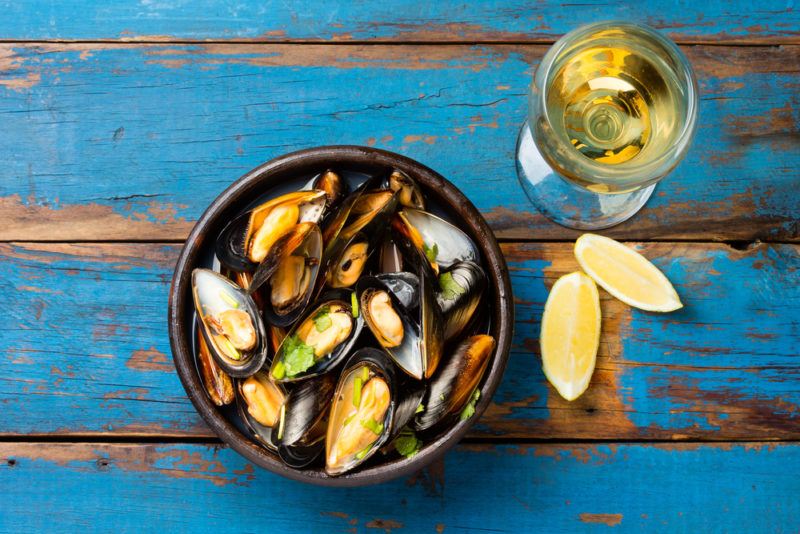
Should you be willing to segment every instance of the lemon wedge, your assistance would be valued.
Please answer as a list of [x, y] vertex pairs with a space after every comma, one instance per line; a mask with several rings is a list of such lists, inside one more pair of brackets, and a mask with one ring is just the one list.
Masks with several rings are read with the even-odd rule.
[[570, 401], [576, 399], [587, 389], [595, 366], [601, 327], [601, 314], [598, 290], [593, 280], [581, 272], [574, 272], [558, 279], [553, 286], [546, 302], [541, 324], [540, 342], [543, 370], [546, 377], [564, 399]]
[[661, 271], [643, 256], [634, 250], [610, 238], [593, 234], [584, 234], [576, 241], [574, 252], [580, 266], [588, 275], [609, 293], [626, 304], [646, 311], [669, 312], [683, 307], [679, 297], [673, 286]]

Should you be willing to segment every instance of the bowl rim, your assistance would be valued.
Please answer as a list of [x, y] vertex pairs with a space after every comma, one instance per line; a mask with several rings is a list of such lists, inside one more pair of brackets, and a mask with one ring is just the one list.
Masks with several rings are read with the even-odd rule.
[[[514, 312], [512, 288], [506, 262], [494, 234], [481, 214], [457, 187], [433, 170], [411, 158], [376, 148], [352, 145], [330, 145], [305, 149], [276, 157], [252, 169], [231, 184], [211, 203], [198, 220], [184, 243], [175, 267], [169, 293], [168, 312], [168, 331], [174, 363], [181, 382], [195, 408], [212, 430], [221, 440], [250, 461], [270, 471], [294, 480], [325, 486], [354, 487], [380, 483], [415, 473], [438, 459], [459, 442], [486, 409], [502, 377], [509, 355], [513, 336]], [[487, 280], [493, 288], [492, 330], [497, 344], [494, 355], [482, 380], [481, 393], [474, 415], [465, 421], [459, 421], [435, 440], [426, 444], [419, 453], [410, 458], [400, 458], [334, 477], [328, 476], [322, 471], [302, 471], [288, 467], [242, 433], [222, 415], [208, 397], [197, 371], [191, 346], [191, 328], [186, 326], [191, 317], [187, 310], [187, 299], [191, 299], [191, 270], [195, 267], [209, 229], [224, 212], [247, 204], [248, 195], [260, 194], [276, 185], [276, 179], [296, 168], [321, 168], [338, 166], [344, 168], [396, 168], [410, 175], [447, 210], [463, 216], [463, 225], [482, 253], [487, 271]]]

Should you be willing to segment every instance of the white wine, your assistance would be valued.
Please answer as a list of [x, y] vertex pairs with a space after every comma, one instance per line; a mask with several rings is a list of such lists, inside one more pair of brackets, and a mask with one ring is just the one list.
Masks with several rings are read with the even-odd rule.
[[656, 184], [673, 170], [688, 152], [697, 124], [698, 88], [690, 63], [674, 42], [647, 26], [623, 21], [604, 21], [577, 28], [562, 37], [549, 49], [536, 69], [528, 102], [528, 119], [521, 129], [517, 142], [516, 159], [517, 175], [524, 192], [538, 210], [553, 221], [569, 228], [584, 230], [604, 229], [628, 220], [647, 202]]
[[593, 191], [609, 193], [630, 191], [647, 184], [647, 173], [643, 171], [637, 179], [635, 169], [645, 169], [672, 147], [682, 132], [687, 114], [685, 83], [667, 57], [642, 36], [611, 31], [594, 33], [591, 39], [563, 51], [551, 66], [544, 102], [544, 110], [548, 120], [539, 130], [543, 155], [565, 177]]

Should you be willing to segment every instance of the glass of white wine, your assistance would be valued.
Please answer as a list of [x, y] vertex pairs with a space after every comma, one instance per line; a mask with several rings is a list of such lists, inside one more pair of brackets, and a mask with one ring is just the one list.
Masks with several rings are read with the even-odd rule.
[[696, 78], [687, 59], [674, 43], [651, 28], [634, 23], [610, 21], [583, 26], [565, 35], [549, 49], [535, 73], [530, 93], [528, 118], [519, 135], [517, 146], [517, 170], [519, 179], [528, 197], [543, 214], [563, 226], [585, 230], [606, 228], [629, 219], [646, 203], [658, 181], [671, 172], [686, 154], [696, 127], [698, 92]]

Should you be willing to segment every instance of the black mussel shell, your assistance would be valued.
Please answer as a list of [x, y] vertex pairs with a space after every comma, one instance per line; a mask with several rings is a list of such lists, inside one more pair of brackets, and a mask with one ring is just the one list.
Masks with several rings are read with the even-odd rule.
[[[346, 359], [360, 335], [363, 326], [363, 322], [360, 311], [354, 318], [353, 304], [357, 303], [354, 292], [347, 290], [331, 290], [323, 294], [313, 305], [308, 307], [304, 316], [299, 319], [287, 334], [280, 347], [276, 352], [272, 362], [270, 371], [271, 375], [276, 382], [283, 383], [295, 382], [308, 379], [328, 372], [334, 369]], [[282, 359], [282, 354], [288, 339], [296, 334], [297, 330], [308, 320], [314, 320], [314, 318], [323, 307], [338, 303], [352, 318], [350, 335], [335, 347], [331, 353], [317, 361], [307, 370], [294, 376], [289, 376], [281, 373], [276, 370]]]
[[487, 367], [495, 347], [495, 340], [489, 335], [477, 335], [466, 339], [460, 344], [456, 348], [435, 376], [431, 380], [423, 402], [424, 410], [417, 414], [414, 420], [413, 427], [417, 430], [425, 430], [435, 425], [446, 417], [458, 414], [464, 407], [479, 383]]
[[[206, 269], [196, 268], [192, 273], [192, 290], [196, 314], [201, 332], [212, 356], [221, 369], [231, 376], [237, 378], [250, 376], [261, 368], [269, 355], [267, 340], [263, 322], [260, 314], [252, 298], [236, 284], [219, 273]], [[232, 359], [221, 352], [214, 341], [204, 318], [233, 309], [244, 311], [249, 316], [255, 331], [256, 339], [254, 348], [241, 352], [239, 360]]]
[[378, 187], [380, 183], [375, 177], [368, 179], [342, 200], [340, 205], [328, 211], [321, 225], [323, 231], [324, 251], [324, 258], [330, 257], [331, 248], [348, 219], [353, 207], [363, 193]]
[[[326, 436], [326, 473], [332, 476], [336, 476], [353, 469], [368, 460], [371, 456], [385, 445], [392, 436], [392, 432], [395, 428], [394, 419], [398, 396], [397, 377], [394, 364], [383, 351], [370, 347], [357, 350], [347, 361], [344, 370], [339, 377], [328, 423], [328, 430]], [[371, 375], [377, 376], [383, 379], [389, 387], [390, 402], [382, 423], [383, 429], [378, 437], [360, 457], [356, 456], [351, 465], [337, 466], [330, 466], [328, 460], [334, 434], [331, 426], [339, 423], [338, 416], [342, 413], [337, 413], [338, 402], [351, 403], [351, 398], [342, 391], [353, 373], [361, 372], [361, 367], [367, 367]]]
[[407, 309], [412, 309], [417, 307], [419, 303], [419, 277], [412, 273], [408, 272], [393, 272], [379, 274], [374, 277], [379, 280], [390, 290]]
[[425, 201], [424, 196], [420, 188], [416, 182], [402, 171], [394, 170], [386, 180], [386, 186], [393, 191], [398, 192], [398, 199], [401, 206], [423, 210], [425, 209]]
[[459, 337], [464, 333], [474, 316], [483, 294], [486, 284], [485, 274], [482, 268], [474, 262], [468, 261], [456, 263], [451, 269], [439, 275], [439, 282], [440, 290], [436, 298], [444, 320], [444, 336], [445, 342]]
[[280, 385], [270, 381], [266, 373], [261, 372], [247, 379], [242, 379], [237, 381], [237, 407], [240, 417], [247, 428], [256, 440], [268, 449], [276, 452], [278, 444], [277, 438], [279, 418], [273, 426], [265, 425], [255, 419], [248, 411], [248, 404], [242, 389], [247, 380], [256, 380], [268, 383], [270, 387], [275, 388], [274, 392], [280, 396], [280, 401], [281, 407], [278, 408], [278, 413], [282, 412], [286, 401], [286, 390]]
[[[305, 222], [297, 225], [290, 231], [277, 240], [272, 246], [269, 253], [265, 258], [258, 266], [252, 277], [248, 290], [251, 294], [256, 291], [267, 282], [274, 275], [283, 259], [305, 245], [310, 240], [315, 242], [320, 231], [318, 226], [314, 223], [309, 222]], [[317, 267], [315, 277], [319, 271]], [[313, 288], [314, 284], [309, 287]]]
[[279, 446], [277, 450], [279, 458], [288, 466], [295, 469], [304, 469], [312, 465], [319, 457], [324, 452], [325, 445], [323, 440], [312, 445], [306, 446]]
[[446, 221], [430, 213], [415, 209], [407, 208], [398, 212], [392, 220], [392, 238], [400, 249], [405, 260], [432, 275], [437, 276], [441, 270], [447, 270], [459, 261], [479, 262], [479, 253], [475, 244], [463, 231]]
[[[303, 314], [316, 290], [317, 280], [320, 274], [322, 251], [322, 237], [318, 226], [312, 223], [302, 223], [296, 227], [296, 231], [304, 232], [305, 236], [298, 244], [291, 236], [287, 236], [288, 244], [275, 247], [276, 251], [279, 247], [282, 251], [281, 257], [277, 259], [277, 266], [288, 256], [299, 256], [305, 258], [305, 266], [309, 271], [309, 278], [306, 290], [294, 300], [281, 307], [277, 307], [272, 303], [271, 292], [276, 281], [276, 273], [280, 272], [276, 266], [270, 277], [268, 286], [264, 292], [264, 299], [263, 311], [265, 318], [269, 324], [279, 327], [286, 327], [292, 324]], [[303, 230], [305, 225], [311, 225], [307, 233]], [[275, 260], [268, 257], [262, 265]], [[293, 246], [292, 250], [288, 249]]]
[[336, 376], [332, 373], [327, 373], [296, 384], [291, 389], [286, 400], [281, 430], [278, 439], [279, 443], [284, 446], [309, 445], [316, 443], [324, 438], [324, 428], [319, 432], [309, 432], [317, 429], [321, 422], [327, 417], [336, 384]]
[[348, 192], [348, 184], [339, 174], [332, 170], [327, 170], [317, 177], [313, 183], [313, 189], [325, 191], [327, 199], [327, 203], [328, 209], [335, 208], [346, 196]]
[[403, 271], [403, 259], [400, 250], [393, 240], [387, 239], [380, 245], [378, 268], [379, 272], [384, 273], [391, 273]]

